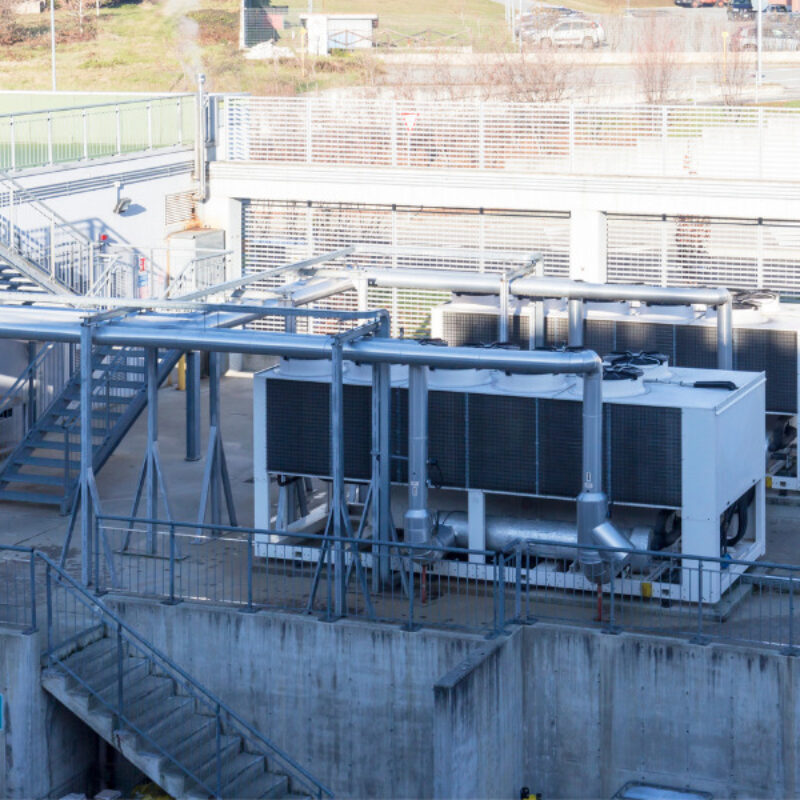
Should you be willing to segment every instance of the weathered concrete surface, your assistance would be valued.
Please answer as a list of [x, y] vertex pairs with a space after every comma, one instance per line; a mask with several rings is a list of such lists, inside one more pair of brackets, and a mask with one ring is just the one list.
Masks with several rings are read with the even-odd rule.
[[0, 736], [0, 798], [35, 798], [51, 796], [59, 797], [74, 790], [85, 791], [87, 778], [97, 761], [98, 744], [96, 735], [69, 711], [43, 691], [40, 685], [40, 644], [38, 636], [0, 629], [0, 692], [3, 696], [4, 710], [4, 729]]
[[263, 733], [334, 790], [337, 798], [429, 798], [434, 796], [434, 682], [485, 642], [479, 637], [422, 631], [408, 633], [397, 628], [345, 621], [329, 624], [312, 618], [275, 613], [248, 614], [186, 604], [169, 606], [115, 597], [107, 600], [123, 618]]
[[716, 797], [772, 798], [798, 795], [798, 747], [800, 740], [800, 716], [797, 704], [800, 688], [797, 660], [774, 652], [761, 652], [728, 646], [700, 646], [681, 641], [625, 635], [611, 636], [581, 629], [539, 625], [523, 630], [525, 765], [526, 784], [547, 797], [608, 798], [630, 779], [710, 791]]
[[524, 785], [523, 770], [524, 739], [522, 735], [524, 720], [522, 699], [523, 695], [523, 638], [519, 633], [507, 639], [484, 645], [438, 681], [434, 687], [434, 797], [439, 798], [511, 798], [519, 796], [520, 787]]

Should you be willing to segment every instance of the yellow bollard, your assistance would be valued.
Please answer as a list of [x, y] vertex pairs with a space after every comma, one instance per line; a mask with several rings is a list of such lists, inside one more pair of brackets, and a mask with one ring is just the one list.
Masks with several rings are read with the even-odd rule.
[[178, 365], [178, 376], [177, 387], [178, 391], [186, 391], [186, 359], [185, 355], [182, 355], [179, 360]]

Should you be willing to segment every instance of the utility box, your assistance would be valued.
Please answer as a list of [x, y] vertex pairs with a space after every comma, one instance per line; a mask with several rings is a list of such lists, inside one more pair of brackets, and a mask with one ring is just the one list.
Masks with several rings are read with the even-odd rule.
[[304, 14], [299, 16], [307, 32], [308, 52], [313, 55], [326, 56], [334, 49], [352, 50], [361, 49], [369, 49], [373, 47], [373, 31], [378, 25], [378, 16], [374, 14]]
[[190, 229], [173, 234], [168, 238], [169, 246], [167, 267], [172, 289], [170, 293], [173, 297], [189, 292], [210, 287], [227, 280], [225, 248], [225, 231], [221, 229]]

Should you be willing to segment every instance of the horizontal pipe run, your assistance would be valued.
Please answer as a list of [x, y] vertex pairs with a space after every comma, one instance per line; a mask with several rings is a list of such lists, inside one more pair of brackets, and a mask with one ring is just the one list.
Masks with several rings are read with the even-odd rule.
[[[385, 339], [370, 339], [343, 345], [345, 360], [368, 363], [388, 363], [427, 366], [442, 369], [497, 369], [513, 373], [534, 374], [576, 374], [599, 373], [602, 360], [592, 351], [568, 352], [492, 350], [459, 347], [445, 348], [426, 345], [417, 342]], [[98, 327], [94, 334], [95, 344], [158, 347], [173, 349], [272, 355], [310, 359], [331, 358], [332, 340], [326, 336], [193, 327], [187, 324], [159, 327], [148, 326], [140, 319], [115, 322]], [[0, 338], [77, 343], [80, 339], [79, 321], [50, 322], [38, 321], [32, 313], [30, 322], [0, 322]]]

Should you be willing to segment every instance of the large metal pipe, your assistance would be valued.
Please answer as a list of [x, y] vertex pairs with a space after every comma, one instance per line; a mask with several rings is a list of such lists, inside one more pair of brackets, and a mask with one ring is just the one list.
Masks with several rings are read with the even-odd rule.
[[[534, 374], [563, 373], [584, 375], [583, 418], [583, 490], [578, 499], [578, 531], [580, 544], [591, 543], [593, 530], [607, 519], [607, 502], [601, 486], [602, 444], [602, 364], [598, 355], [590, 351], [567, 352], [490, 350], [459, 347], [445, 348], [427, 346], [419, 342], [372, 338], [341, 343], [343, 360], [375, 364], [405, 364], [411, 367], [431, 367], [443, 369], [495, 369], [513, 373]], [[178, 324], [149, 324], [143, 319], [117, 318], [97, 327], [93, 332], [94, 343], [121, 346], [167, 347], [171, 349], [280, 355], [290, 358], [332, 358], [334, 344], [331, 337], [234, 329], [210, 329], [192, 325], [183, 320]], [[81, 341], [81, 326], [79, 320], [56, 322], [43, 325], [33, 307], [28, 312], [16, 313], [17, 321], [0, 320], [0, 338], [17, 338], [34, 340], [76, 342]], [[599, 580], [603, 575], [595, 566], [591, 552], [583, 551], [581, 562], [589, 579]]]
[[584, 307], [583, 300], [579, 298], [571, 298], [568, 302], [568, 345], [571, 347], [582, 347], [584, 343], [584, 322], [583, 315]]
[[406, 540], [413, 544], [424, 544], [430, 540], [432, 524], [430, 512], [428, 508], [428, 390], [427, 367], [412, 365], [409, 369], [408, 404], [408, 508], [404, 520]]
[[[542, 299], [588, 300], [605, 302], [626, 301], [681, 305], [700, 304], [718, 309], [717, 333], [717, 366], [721, 369], [732, 369], [732, 295], [726, 288], [692, 287], [667, 287], [635, 285], [586, 283], [557, 278], [533, 277], [519, 277], [510, 285], [509, 290], [514, 296]], [[367, 269], [362, 271], [371, 285], [380, 288], [407, 288], [493, 295], [502, 295], [502, 276], [481, 273], [462, 273], [446, 270], [400, 270]], [[318, 274], [341, 275], [341, 271], [323, 269]]]

